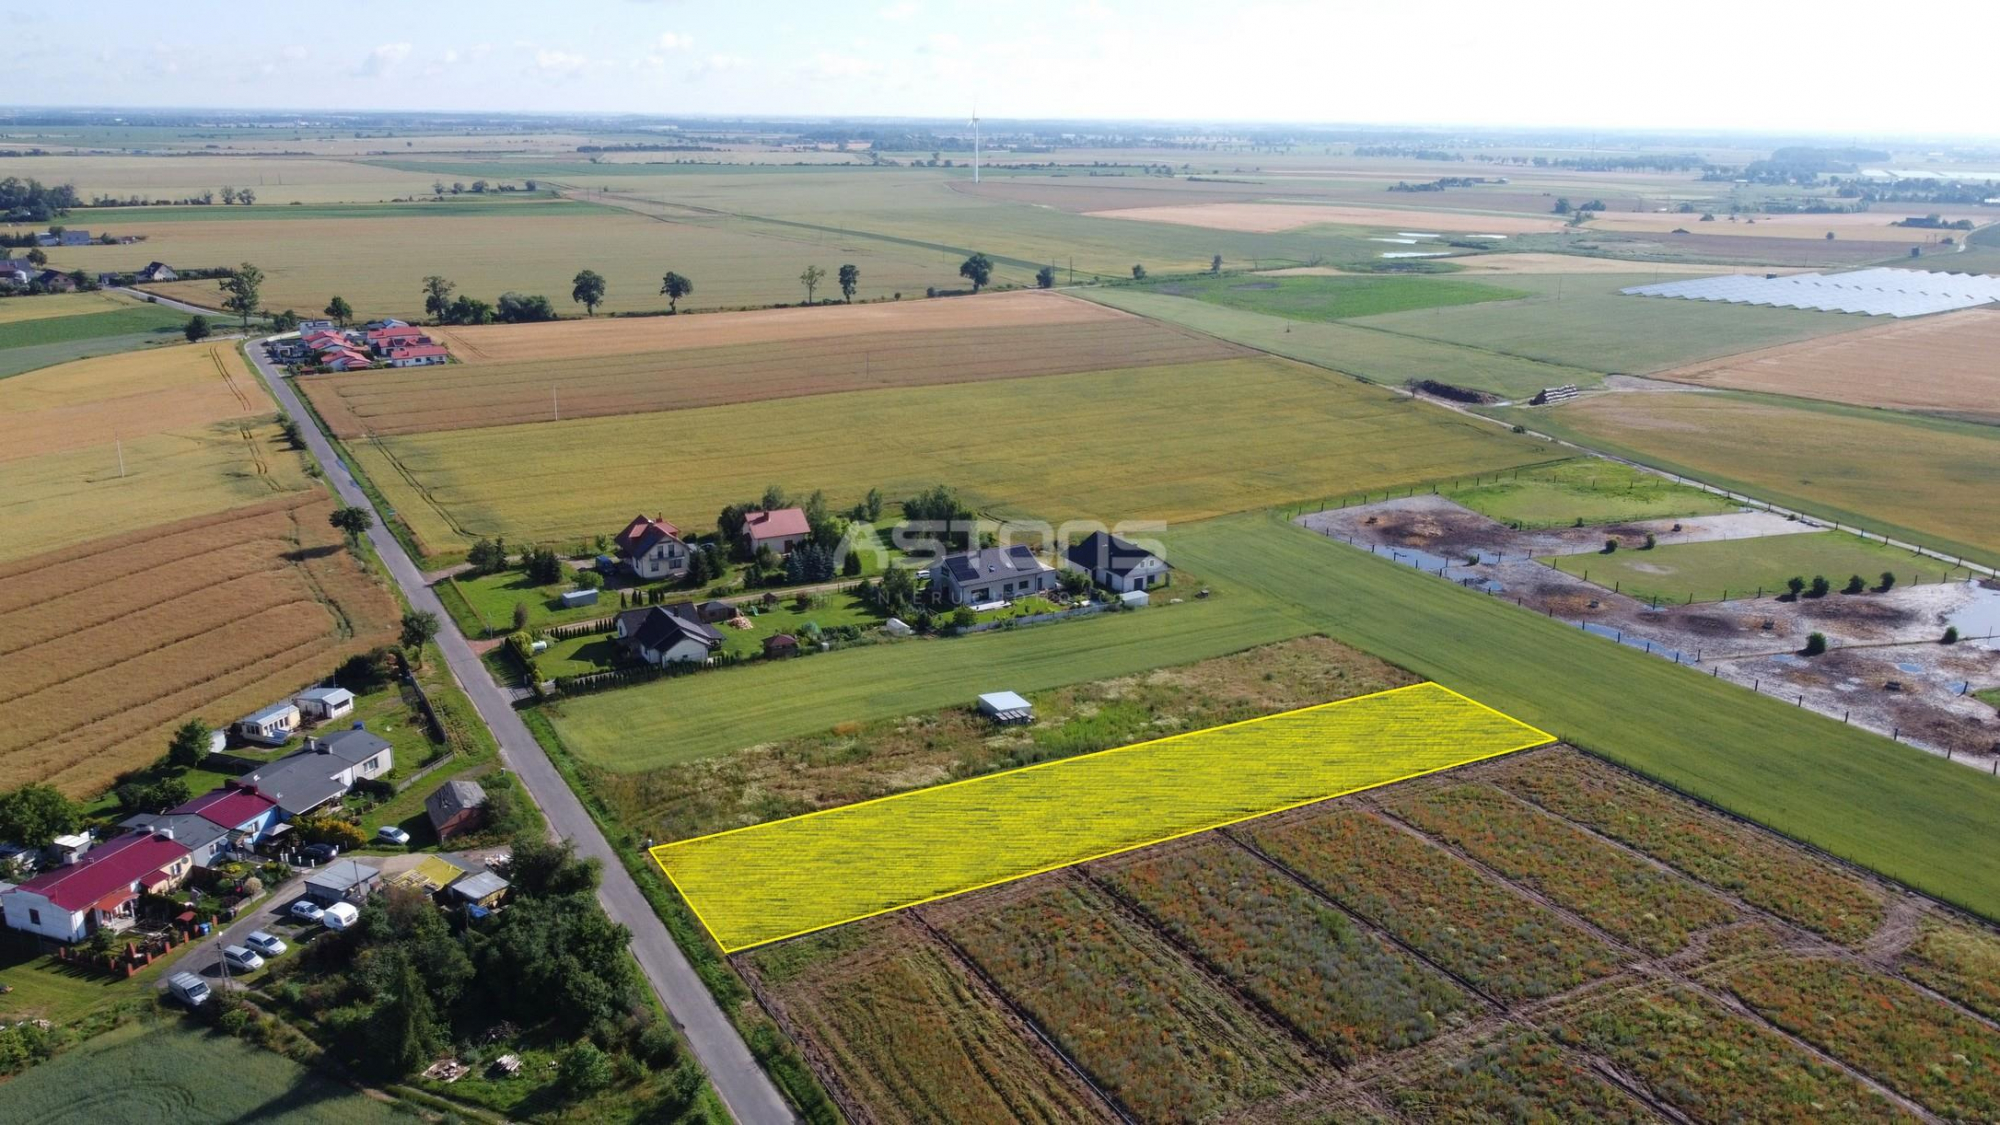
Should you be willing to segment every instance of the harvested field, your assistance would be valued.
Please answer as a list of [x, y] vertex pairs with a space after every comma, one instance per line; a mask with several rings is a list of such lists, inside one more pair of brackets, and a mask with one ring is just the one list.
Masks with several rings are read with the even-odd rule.
[[233, 342], [177, 347], [76, 361], [0, 381], [0, 463], [109, 444], [116, 440], [202, 427], [206, 423], [272, 413], [271, 401], [247, 369]]
[[9, 719], [0, 732], [0, 788], [46, 780], [77, 796], [95, 793], [123, 771], [147, 765], [163, 752], [169, 729], [192, 716], [219, 726], [330, 673], [343, 657], [392, 640], [398, 613], [393, 598], [344, 551], [326, 519], [334, 504], [324, 493], [304, 493], [250, 507], [80, 544], [0, 566], [0, 708]]
[[903, 331], [636, 354], [560, 363], [540, 360], [317, 376], [298, 381], [328, 425], [341, 437], [401, 434], [551, 420], [557, 404], [563, 418], [629, 414], [888, 388], [963, 383], [1252, 356], [1251, 351], [1168, 325], [1129, 316], [1042, 326], [971, 328], [917, 334]]
[[[1685, 262], [1647, 262], [1545, 252], [1520, 252], [1516, 253], [1496, 253], [1458, 257], [1452, 262], [1466, 273], [1524, 274], [1681, 274], [1704, 276], [1722, 272], [1713, 264]], [[1796, 271], [1791, 268], [1779, 268], [1767, 272], [1787, 273]]]
[[465, 363], [502, 363], [538, 360], [550, 361], [725, 347], [742, 344], [829, 340], [852, 336], [1031, 327], [1112, 321], [1120, 318], [1096, 304], [1053, 292], [1011, 291], [956, 298], [756, 310], [693, 316], [609, 318], [545, 324], [444, 327], [428, 330]]
[[[1808, 533], [1662, 545], [1650, 550], [1623, 550], [1610, 554], [1572, 554], [1543, 559], [1546, 564], [1573, 575], [1590, 574], [1590, 580], [1600, 586], [1617, 589], [1642, 601], [1658, 600], [1671, 603], [1735, 600], [1782, 593], [1789, 577], [1826, 577], [1835, 591], [1843, 590], [1850, 576], [1860, 576], [1872, 590], [1883, 573], [1894, 573], [1901, 585], [1965, 580], [1969, 573], [1947, 563], [1843, 532], [1819, 531]], [[1853, 595], [1835, 593], [1833, 599], [1851, 599]]]
[[1587, 223], [1586, 230], [1657, 234], [1682, 229], [1699, 234], [1745, 238], [1826, 240], [1828, 232], [1836, 234], [1835, 242], [1844, 239], [1921, 245], [1936, 241], [1942, 235], [1962, 237], [1962, 232], [1900, 227], [1891, 224], [1907, 216], [1906, 212], [1886, 209], [1848, 214], [1757, 214], [1737, 217], [1719, 214], [1710, 222], [1700, 222], [1700, 216], [1675, 213], [1605, 213]]
[[1921, 924], [1917, 940], [1912, 944], [1901, 967], [1905, 976], [1956, 1000], [1991, 1019], [2000, 1020], [2000, 940], [1992, 932], [1953, 921], [1928, 918]]
[[1563, 229], [1562, 220], [1514, 215], [1484, 215], [1375, 207], [1260, 203], [1215, 203], [1207, 204], [1152, 206], [1088, 212], [1090, 217], [1173, 224], [1252, 233], [1273, 233], [1324, 224], [1423, 231], [1508, 234], [1549, 233]]
[[767, 951], [745, 960], [786, 1029], [840, 1096], [851, 1120], [886, 1122], [1062, 1122], [1100, 1119], [1104, 1113], [1088, 1091], [1063, 1072], [1060, 1062], [990, 998], [990, 994], [958, 961], [906, 920], [884, 920]]
[[121, 295], [102, 291], [37, 295], [25, 298], [0, 300], [0, 325], [8, 325], [26, 321], [43, 320], [116, 311], [136, 307], [139, 303]]
[[[1347, 488], [1382, 487], [1444, 472], [1469, 474], [1548, 459], [1551, 447], [1304, 365], [1263, 357], [890, 391], [870, 391], [690, 410], [389, 437], [353, 447], [357, 458], [430, 554], [456, 553], [480, 535], [504, 535], [510, 542], [572, 542], [610, 529], [638, 510], [661, 511], [685, 527], [703, 526], [720, 509], [777, 482], [798, 492], [821, 488], [836, 507], [855, 502], [874, 486], [893, 498], [949, 481], [974, 505], [1001, 517], [1180, 520], [1319, 497], [1329, 481]], [[660, 447], [673, 444], [676, 471], [665, 475], [594, 472], [610, 451]], [[1088, 443], [1052, 439], [1052, 407], [1073, 418], [1104, 418]], [[919, 446], [895, 438], [942, 429], [951, 440]], [[757, 434], [757, 454], [747, 457], [740, 435]]]
[[1514, 1029], [1492, 1041], [1479, 1043], [1467, 1054], [1423, 1074], [1390, 1092], [1390, 1098], [1400, 1112], [1419, 1122], [1495, 1122], [1516, 1120], [1531, 1113], [1534, 1120], [1603, 1122], [1609, 1125], [1643, 1125], [1660, 1120], [1624, 1092], [1564, 1055], [1554, 1041], [1540, 1033]]
[[1937, 412], [2000, 422], [2000, 314], [1982, 308], [1873, 326], [1848, 333], [1736, 355], [1659, 373], [1656, 378], [1700, 385], [1817, 398], [1863, 406]]

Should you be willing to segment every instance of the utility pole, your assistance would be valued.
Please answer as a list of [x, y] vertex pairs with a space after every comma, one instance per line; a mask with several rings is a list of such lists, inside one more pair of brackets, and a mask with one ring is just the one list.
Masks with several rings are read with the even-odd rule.
[[114, 440], [117, 453], [117, 457], [119, 469], [119, 476], [122, 480], [126, 475], [125, 463], [122, 454], [122, 439], [115, 435]]
[[552, 401], [552, 409], [554, 416], [554, 421], [560, 422], [560, 417], [558, 393], [557, 387], [552, 385], [551, 391]]

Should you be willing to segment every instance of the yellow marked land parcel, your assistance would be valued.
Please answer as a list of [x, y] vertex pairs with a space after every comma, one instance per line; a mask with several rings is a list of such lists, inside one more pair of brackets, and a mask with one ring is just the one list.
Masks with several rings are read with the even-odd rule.
[[652, 855], [725, 953], [737, 951], [1553, 741], [1552, 736], [1432, 682], [918, 790], [655, 847]]

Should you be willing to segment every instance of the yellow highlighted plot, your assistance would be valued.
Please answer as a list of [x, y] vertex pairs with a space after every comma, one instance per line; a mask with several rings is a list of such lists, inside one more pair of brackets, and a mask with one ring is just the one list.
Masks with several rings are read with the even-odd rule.
[[725, 952], [736, 951], [1553, 741], [1552, 736], [1432, 682], [919, 790], [655, 847], [651, 854]]

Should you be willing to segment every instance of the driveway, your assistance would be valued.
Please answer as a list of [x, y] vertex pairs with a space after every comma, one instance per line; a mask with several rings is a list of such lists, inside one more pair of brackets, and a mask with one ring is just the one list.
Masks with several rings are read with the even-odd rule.
[[[608, 916], [633, 932], [631, 949], [649, 983], [690, 1044], [727, 1109], [738, 1121], [759, 1125], [793, 1122], [796, 1118], [708, 990], [582, 804], [513, 709], [510, 695], [496, 684], [399, 542], [381, 524], [379, 512], [367, 536], [412, 608], [436, 614], [441, 626], [436, 641], [449, 669], [496, 738], [504, 760], [546, 816], [553, 836], [573, 842], [578, 855], [600, 859], [604, 871], [598, 897]], [[258, 340], [246, 348], [253, 365], [285, 411], [300, 422], [307, 446], [324, 469], [325, 479], [344, 503], [375, 510], [285, 377], [271, 364]]]

